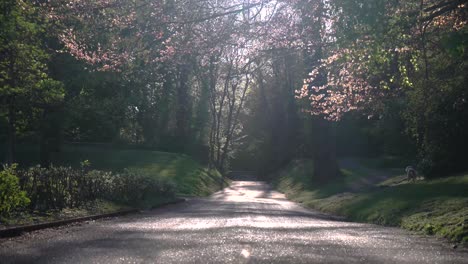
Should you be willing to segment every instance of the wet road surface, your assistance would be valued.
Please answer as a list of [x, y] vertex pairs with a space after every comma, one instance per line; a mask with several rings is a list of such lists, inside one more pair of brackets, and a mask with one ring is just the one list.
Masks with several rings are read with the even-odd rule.
[[412, 235], [403, 230], [372, 225], [341, 221], [320, 213], [307, 210], [285, 199], [283, 195], [270, 190], [267, 184], [259, 182], [235, 181], [230, 187], [207, 198], [190, 200], [184, 203], [129, 216], [91, 222], [53, 229], [42, 230], [11, 239], [0, 240], [0, 263], [468, 263], [468, 253], [466, 249], [452, 249], [450, 244], [438, 239]]

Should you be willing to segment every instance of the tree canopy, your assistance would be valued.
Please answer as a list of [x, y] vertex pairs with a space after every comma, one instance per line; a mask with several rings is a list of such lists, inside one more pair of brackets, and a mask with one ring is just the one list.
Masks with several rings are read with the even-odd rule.
[[10, 0], [2, 2], [0, 21], [0, 114], [1, 132], [8, 146], [8, 162], [14, 162], [16, 141], [39, 142], [43, 165], [48, 165], [48, 152], [58, 151], [62, 141], [83, 142], [113, 142], [190, 154], [225, 172], [234, 165], [269, 173], [296, 157], [315, 159], [315, 177], [326, 181], [339, 176], [337, 157], [347, 147], [336, 143], [346, 138], [357, 141], [366, 138], [374, 140], [363, 153], [393, 154], [413, 156], [427, 175], [441, 175], [466, 169], [464, 149], [468, 146], [465, 136], [468, 126], [466, 49], [467, 45], [467, 0], [380, 1], [376, 0], [203, 0], [93, 0], [73, 1]]

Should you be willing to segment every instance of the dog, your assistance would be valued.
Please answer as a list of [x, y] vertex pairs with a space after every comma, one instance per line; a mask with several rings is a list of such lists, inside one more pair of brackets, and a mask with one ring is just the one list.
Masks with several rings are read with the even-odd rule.
[[411, 166], [407, 166], [405, 170], [407, 175], [407, 178], [408, 182], [410, 181], [414, 182], [416, 180], [417, 176], [417, 171]]

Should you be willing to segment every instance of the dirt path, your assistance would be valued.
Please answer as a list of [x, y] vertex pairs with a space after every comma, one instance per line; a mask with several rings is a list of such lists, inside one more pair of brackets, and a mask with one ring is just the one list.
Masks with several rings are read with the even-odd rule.
[[[344, 158], [339, 161], [340, 168], [344, 169], [348, 169], [353, 171], [357, 171], [361, 172], [367, 176], [359, 178], [357, 180], [352, 182], [349, 187], [351, 192], [355, 192], [360, 191], [367, 188], [373, 188], [377, 184], [393, 176], [396, 176], [397, 174], [389, 169], [380, 169], [372, 168], [365, 166], [358, 160], [354, 158]], [[402, 174], [404, 173], [402, 168]]]

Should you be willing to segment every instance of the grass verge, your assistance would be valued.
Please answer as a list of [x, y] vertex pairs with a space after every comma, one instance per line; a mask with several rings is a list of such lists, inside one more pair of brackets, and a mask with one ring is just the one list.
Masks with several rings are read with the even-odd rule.
[[370, 182], [376, 172], [376, 168], [365, 168], [358, 166], [342, 170], [343, 174], [343, 179], [334, 183], [321, 186], [315, 185], [310, 176], [314, 166], [310, 160], [294, 161], [284, 169], [274, 176], [273, 185], [290, 199], [303, 204], [304, 206], [329, 213], [343, 216], [352, 221], [366, 222], [391, 226], [397, 226], [427, 234], [445, 237], [452, 241], [468, 244], [468, 174], [432, 180], [421, 180], [414, 183], [409, 183], [404, 180], [404, 176], [398, 174], [395, 170], [385, 169], [386, 180], [357, 189], [353, 188], [356, 182]]

